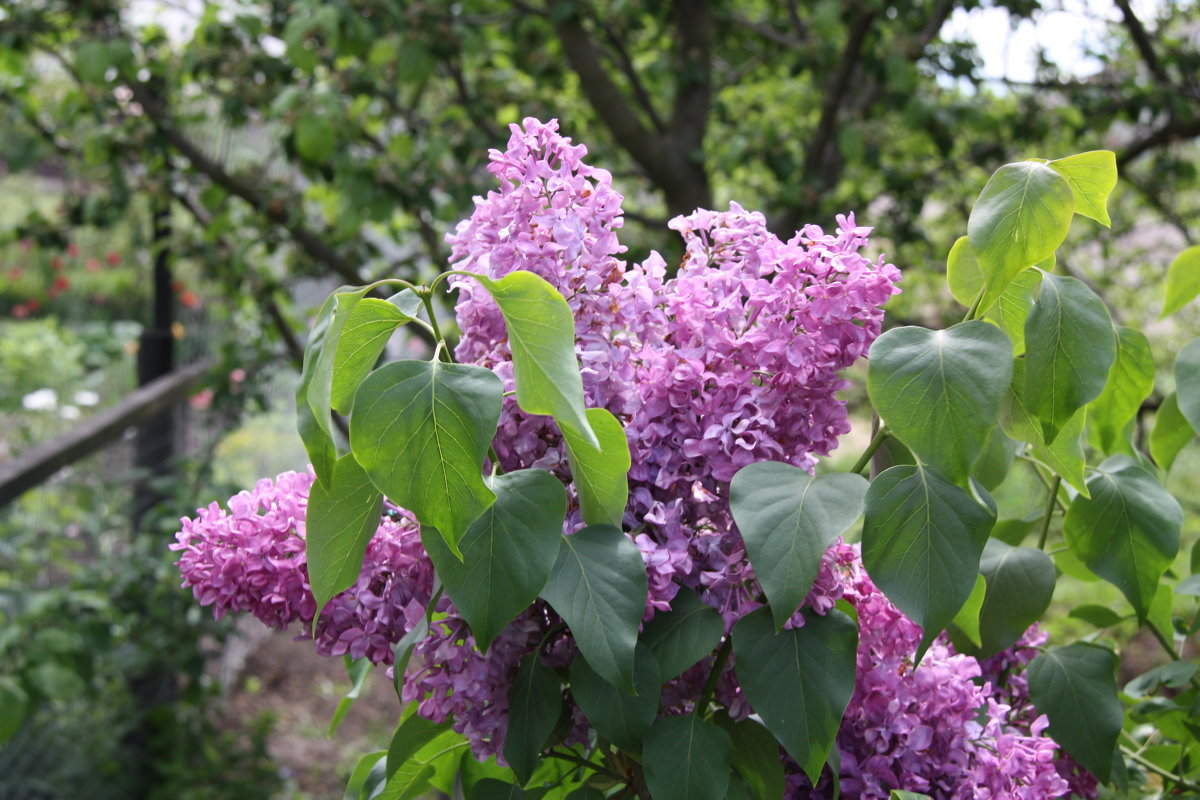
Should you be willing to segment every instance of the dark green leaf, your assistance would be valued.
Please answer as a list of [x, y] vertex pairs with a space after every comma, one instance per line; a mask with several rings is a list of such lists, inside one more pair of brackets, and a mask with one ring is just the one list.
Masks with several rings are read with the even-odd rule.
[[1149, 446], [1151, 455], [1159, 467], [1166, 471], [1170, 470], [1180, 451], [1196, 437], [1195, 431], [1179, 409], [1176, 392], [1171, 392], [1164, 400], [1154, 417], [1154, 425], [1149, 438]]
[[1200, 667], [1197, 663], [1186, 661], [1172, 661], [1151, 669], [1129, 682], [1124, 689], [1124, 693], [1135, 699], [1140, 699], [1154, 692], [1160, 685], [1170, 689], [1180, 689], [1186, 687]]
[[811, 781], [816, 782], [827, 760], [843, 715], [854, 691], [857, 639], [857, 627], [849, 617], [834, 609], [824, 616], [806, 613], [804, 627], [774, 633], [769, 610], [762, 608], [742, 618], [733, 629], [733, 641], [737, 677], [747, 699], [769, 729], [800, 765]]
[[646, 737], [643, 750], [643, 765], [646, 783], [654, 800], [724, 800], [730, 777], [731, 742], [727, 733], [719, 727], [706, 723], [693, 714], [663, 717], [654, 723]]
[[647, 648], [639, 647], [636, 654], [635, 673], [635, 687], [637, 694], [633, 695], [621, 691], [598, 675], [583, 658], [575, 658], [570, 673], [572, 694], [584, 714], [598, 733], [625, 751], [636, 752], [641, 749], [643, 738], [657, 716], [661, 682], [659, 669], [653, 656]]
[[772, 610], [777, 630], [781, 629], [812, 588], [823, 555], [830, 544], [860, 517], [868, 483], [860, 475], [837, 473], [814, 477], [798, 467], [773, 461], [750, 463], [734, 474], [729, 491], [730, 508], [745, 544], [747, 554]]
[[980, 611], [981, 656], [986, 657], [1010, 647], [1047, 609], [1054, 591], [1057, 577], [1053, 561], [1041, 550], [1025, 547], [1013, 547], [991, 538], [986, 544], [980, 563], [980, 571], [986, 582], [986, 592]]
[[318, 362], [325, 347], [337, 300], [335, 293], [326, 299], [318, 312], [305, 344], [302, 370], [296, 396], [297, 426], [308, 456], [319, 481], [327, 485], [331, 481], [337, 456], [333, 436], [328, 403], [323, 408], [319, 401], [315, 405], [310, 398], [316, 391]]
[[366, 549], [380, 524], [382, 496], [369, 477], [352, 455], [348, 454], [335, 461], [332, 479], [328, 487], [316, 480], [311, 486], [306, 515], [306, 554], [309, 580], [318, 614], [330, 599], [353, 584], [359, 578]]
[[1018, 447], [1017, 443], [1008, 437], [1000, 427], [995, 427], [991, 432], [983, 452], [971, 468], [971, 475], [989, 490], [994, 490], [1004, 482], [1012, 466]]
[[1094, 604], [1086, 604], [1071, 609], [1067, 616], [1085, 621], [1098, 628], [1105, 628], [1121, 623], [1125, 618], [1108, 607]]
[[1066, 237], [1075, 208], [1072, 188], [1066, 179], [1044, 164], [1030, 161], [1004, 165], [993, 174], [974, 205], [968, 221], [968, 235], [985, 278], [985, 292], [980, 308], [988, 308], [1017, 274], [1052, 255]]
[[1142, 332], [1126, 327], [1118, 327], [1117, 332], [1117, 356], [1102, 393], [1088, 405], [1089, 428], [1095, 435], [1095, 440], [1104, 453], [1114, 453], [1123, 437], [1126, 426], [1136, 415], [1142, 403], [1154, 389], [1155, 364], [1149, 342]]
[[1038, 517], [1022, 519], [998, 519], [991, 533], [991, 537], [1004, 542], [1012, 546], [1019, 546], [1039, 522], [1041, 518], [1039, 514]]
[[325, 164], [333, 155], [336, 148], [336, 133], [333, 122], [329, 117], [317, 112], [308, 111], [300, 115], [295, 124], [295, 142], [296, 150], [302, 158], [316, 164]]
[[359, 388], [350, 427], [351, 446], [355, 456], [380, 490], [397, 504], [412, 511], [422, 523], [436, 527], [452, 551], [458, 554], [458, 543], [468, 526], [490, 506], [496, 497], [485, 485], [481, 472], [483, 459], [494, 435], [501, 410], [502, 383], [489, 369], [477, 366], [418, 361], [401, 361], [389, 363], [369, 375]]
[[714, 650], [718, 645], [724, 632], [724, 622], [716, 609], [702, 601], [691, 589], [680, 587], [671, 602], [671, 611], [657, 613], [651, 621], [645, 624], [641, 639], [655, 657], [663, 680], [670, 680], [678, 676]]
[[628, 499], [628, 474], [631, 464], [630, 452], [624, 431], [619, 421], [607, 409], [587, 409], [586, 415], [593, 431], [601, 444], [599, 449], [594, 448], [585, 440], [567, 429], [562, 430], [567, 450], [569, 463], [584, 522], [590, 525], [608, 524], [620, 529]]
[[6, 677], [0, 677], [0, 745], [9, 740], [19, 731], [24, 722], [29, 711], [29, 702], [27, 694], [15, 681]]
[[389, 781], [401, 766], [407, 762], [433, 740], [451, 730], [449, 723], [435, 723], [411, 712], [399, 725], [393, 735], [387, 753], [387, 777]]
[[648, 594], [645, 566], [638, 547], [619, 530], [610, 526], [593, 525], [563, 539], [556, 564], [541, 595], [567, 623], [584, 657], [601, 677], [627, 692], [634, 692], [635, 645]]
[[747, 784], [755, 800], [783, 800], [786, 788], [786, 780], [777, 740], [764, 726], [753, 720], [747, 719], [735, 722], [722, 710], [714, 716], [714, 721], [729, 734], [732, 744], [732, 765]]
[[1036, 303], [1026, 322], [1025, 335], [1026, 340], [1024, 406], [1039, 420], [1044, 441], [1049, 444], [1079, 408], [1098, 397], [1103, 389], [1116, 358], [1117, 348], [1111, 319], [1103, 301], [1082, 282], [1074, 278], [1045, 274]]
[[1083, 438], [1086, 421], [1086, 407], [1078, 411], [1061, 429], [1052, 444], [1046, 444], [1041, 428], [1024, 404], [1025, 368], [1025, 359], [1015, 359], [1013, 366], [1013, 379], [1008, 391], [1002, 415], [1002, 427], [1009, 436], [1032, 445], [1034, 456], [1049, 466], [1073, 488], [1085, 496], [1089, 494], [1086, 483], [1086, 463]]
[[595, 449], [602, 447], [586, 416], [582, 380], [575, 354], [575, 322], [567, 302], [553, 286], [535, 273], [519, 270], [510, 273], [499, 280], [493, 280], [483, 275], [473, 274], [496, 301], [504, 317], [511, 350], [518, 405], [527, 413], [553, 416], [563, 432], [570, 430], [574, 437]]
[[974, 586], [982, 551], [996, 517], [964, 490], [930, 469], [899, 465], [876, 477], [867, 493], [862, 543], [862, 560], [873, 581], [901, 611], [923, 628], [925, 637], [917, 653], [918, 662], [930, 642], [951, 621], [968, 598]]
[[508, 692], [509, 720], [503, 749], [504, 757], [523, 784], [527, 782], [537, 765], [540, 752], [554, 728], [562, 710], [561, 682], [556, 673], [542, 664], [538, 652], [533, 652], [522, 659], [513, 683]]
[[1064, 647], [1053, 648], [1035, 658], [1027, 669], [1030, 696], [1038, 711], [1047, 715], [1049, 722], [1048, 732], [1070, 755], [1103, 783], [1109, 780], [1112, 769], [1113, 754], [1124, 716], [1117, 693], [1114, 675], [1117, 659], [1109, 650], [1093, 645], [1078, 643]]
[[351, 681], [351, 688], [340, 700], [331, 719], [327, 732], [327, 737], [332, 737], [336, 732], [362, 691], [373, 666], [372, 662], [364, 658], [353, 660], [348, 654], [345, 658], [348, 674]]
[[1152, 474], [1126, 456], [1116, 456], [1104, 462], [1088, 482], [1091, 498], [1077, 497], [1071, 504], [1064, 522], [1064, 537], [1072, 552], [1096, 574], [1119, 588], [1133, 606], [1140, 620], [1145, 620], [1160, 579], [1178, 552], [1183, 513], [1177, 501]]
[[1177, 355], [1174, 366], [1174, 375], [1176, 382], [1176, 396], [1179, 409], [1194, 431], [1200, 431], [1200, 337], [1185, 345]]
[[375, 364], [395, 329], [411, 319], [390, 302], [374, 298], [363, 298], [352, 309], [337, 341], [332, 373], [330, 398], [332, 407], [340, 413], [347, 414], [351, 412], [354, 393]]
[[1110, 228], [1111, 222], [1107, 209], [1107, 201], [1118, 180], [1118, 174], [1115, 155], [1112, 151], [1103, 150], [1087, 152], [1050, 161], [1046, 164], [1066, 179], [1072, 190], [1075, 212], [1095, 220]]
[[871, 349], [868, 373], [868, 389], [872, 403], [891, 431], [925, 463], [939, 468], [954, 481], [962, 481], [984, 448], [992, 426], [996, 421], [1011, 377], [1012, 349], [1007, 337], [991, 323], [971, 321], [937, 332], [914, 326], [891, 329], [878, 338]]
[[1166, 296], [1160, 318], [1167, 316], [1183, 308], [1200, 294], [1200, 245], [1194, 245], [1181, 252], [1172, 262], [1168, 270], [1166, 288]]
[[488, 484], [497, 499], [468, 529], [459, 543], [463, 557], [461, 561], [452, 554], [435, 531], [422, 528], [422, 540], [451, 599], [468, 624], [481, 651], [486, 651], [495, 637], [519, 613], [535, 600], [544, 587], [557, 558], [567, 506], [566, 492], [556, 477], [542, 470], [522, 470], [494, 477]]

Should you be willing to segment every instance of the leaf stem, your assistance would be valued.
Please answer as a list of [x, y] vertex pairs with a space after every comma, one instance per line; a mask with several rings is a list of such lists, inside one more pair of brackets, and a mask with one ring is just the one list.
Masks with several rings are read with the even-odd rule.
[[1120, 749], [1123, 755], [1141, 766], [1145, 769], [1173, 782], [1179, 787], [1194, 791], [1200, 790], [1200, 784], [1191, 782], [1161, 767], [1124, 745], [1120, 745]]
[[967, 312], [962, 321], [963, 322], [969, 321], [975, 318], [975, 315], [978, 313], [980, 304], [983, 298], [986, 287], [982, 287]]
[[429, 323], [437, 342], [437, 347], [440, 352], [445, 354], [445, 360], [452, 363], [454, 360], [446, 345], [445, 339], [440, 329], [432, 299], [432, 291], [426, 291], [418, 293], [426, 309], [429, 319]]
[[708, 705], [715, 690], [717, 682], [727, 663], [732, 649], [732, 640], [731, 635], [727, 635], [717, 653], [712, 669], [704, 686], [694, 711], [695, 715], [699, 718], [703, 718]]
[[881, 425], [874, 434], [866, 449], [851, 469], [850, 472], [855, 473], [861, 473], [870, 463], [871, 458], [886, 439], [890, 436], [890, 432], [885, 425]]
[[1049, 487], [1049, 496], [1043, 516], [1041, 528], [1038, 543], [1038, 549], [1044, 551], [1046, 544], [1051, 520], [1056, 506], [1058, 491], [1061, 484], [1061, 476], [1056, 473]]
[[551, 750], [546, 753], [547, 757], [551, 757], [577, 764], [578, 765], [590, 768], [598, 773], [604, 774], [620, 781], [624, 782], [624, 777], [602, 765], [596, 763], [568, 752], [561, 752], [557, 750]]

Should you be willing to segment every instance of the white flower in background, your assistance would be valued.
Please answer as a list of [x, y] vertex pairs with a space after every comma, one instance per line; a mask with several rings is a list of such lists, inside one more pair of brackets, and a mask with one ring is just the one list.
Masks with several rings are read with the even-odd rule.
[[70, 420], [77, 420], [81, 415], [81, 411], [77, 406], [71, 405], [64, 405], [60, 411], [60, 415], [63, 419]]
[[73, 397], [73, 401], [76, 405], [88, 407], [94, 406], [99, 403], [100, 398], [99, 394], [90, 390], [81, 390], [74, 393]]
[[22, 399], [22, 405], [26, 410], [37, 411], [47, 411], [55, 409], [57, 405], [57, 394], [53, 389], [43, 388], [25, 395]]

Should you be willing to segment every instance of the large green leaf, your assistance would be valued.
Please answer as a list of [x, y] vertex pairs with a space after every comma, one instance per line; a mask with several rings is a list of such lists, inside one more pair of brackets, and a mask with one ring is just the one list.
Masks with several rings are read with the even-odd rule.
[[986, 589], [979, 616], [979, 626], [982, 657], [987, 657], [1011, 646], [1047, 609], [1054, 591], [1057, 575], [1053, 561], [1043, 551], [1027, 547], [1012, 547], [996, 539], [990, 539], [985, 546], [980, 563], [980, 571], [986, 582]]
[[496, 497], [484, 482], [481, 472], [483, 459], [495, 432], [501, 409], [502, 383], [492, 371], [476, 366], [420, 361], [398, 361], [385, 365], [368, 376], [357, 392], [350, 428], [351, 450], [379, 489], [399, 505], [412, 511], [423, 524], [435, 526], [457, 556], [458, 542], [470, 524], [490, 506]]
[[1110, 453], [1117, 449], [1123, 439], [1126, 426], [1136, 415], [1143, 401], [1153, 392], [1155, 369], [1153, 356], [1148, 339], [1139, 331], [1123, 326], [1117, 329], [1117, 355], [1102, 393], [1088, 405], [1089, 428], [1094, 434], [1094, 440], [1103, 452]]
[[382, 496], [367, 474], [351, 454], [347, 454], [336, 461], [329, 487], [316, 480], [311, 487], [306, 514], [306, 555], [309, 580], [318, 615], [331, 598], [354, 583], [358, 578], [367, 546], [380, 524]]
[[872, 403], [891, 431], [925, 463], [936, 467], [954, 481], [963, 481], [986, 444], [991, 428], [996, 422], [1011, 375], [1012, 351], [1008, 338], [994, 326], [982, 321], [969, 321], [939, 332], [913, 326], [891, 329], [878, 338], [870, 350], [868, 389]]
[[1068, 181], [1044, 163], [1025, 161], [1003, 166], [994, 173], [975, 203], [968, 221], [968, 236], [984, 275], [985, 289], [980, 308], [988, 308], [1017, 274], [1051, 256], [1066, 237], [1075, 208], [1072, 188]]
[[681, 716], [666, 716], [655, 722], [646, 737], [643, 750], [643, 765], [646, 783], [654, 800], [724, 800], [731, 775], [730, 759], [732, 747], [728, 734], [721, 728], [703, 721], [693, 714]]
[[354, 393], [375, 364], [395, 329], [412, 319], [392, 302], [370, 297], [361, 300], [352, 308], [337, 340], [332, 368], [330, 395], [331, 405], [338, 413], [347, 414], [351, 413]]
[[637, 649], [635, 667], [635, 695], [622, 692], [595, 672], [584, 658], [575, 658], [570, 671], [572, 695], [588, 720], [599, 734], [627, 752], [636, 752], [641, 749], [643, 738], [657, 716], [662, 681], [657, 663], [648, 649], [643, 646]]
[[1089, 494], [1086, 483], [1086, 459], [1084, 445], [1084, 433], [1087, 416], [1087, 407], [1079, 409], [1058, 433], [1052, 444], [1045, 444], [1041, 428], [1024, 404], [1024, 381], [1025, 359], [1015, 359], [1013, 366], [1013, 379], [1008, 391], [1002, 415], [1002, 427], [1009, 437], [1032, 444], [1034, 456], [1055, 471], [1073, 488], [1085, 496]]
[[1104, 387], [1117, 355], [1116, 339], [1109, 313], [1102, 300], [1079, 279], [1046, 274], [1036, 302], [1025, 324], [1026, 355], [1024, 405], [1039, 420], [1045, 443], [1052, 443], [1060, 430], [1078, 409], [1099, 396]]
[[1107, 782], [1111, 774], [1114, 752], [1124, 717], [1114, 677], [1117, 660], [1112, 651], [1090, 644], [1076, 643], [1065, 647], [1053, 648], [1036, 657], [1027, 668], [1030, 696], [1038, 711], [1047, 715], [1049, 722], [1048, 732], [1071, 756], [1102, 782]]
[[628, 473], [632, 462], [627, 439], [619, 421], [605, 409], [587, 409], [586, 415], [600, 444], [599, 448], [594, 447], [585, 439], [566, 429], [562, 431], [567, 450], [568, 459], [584, 522], [590, 525], [606, 524], [621, 528], [628, 499]]
[[593, 525], [563, 539], [556, 563], [541, 595], [567, 623], [584, 657], [601, 677], [625, 691], [634, 693], [635, 647], [648, 593], [645, 565], [638, 547], [619, 530], [611, 526]]
[[1050, 161], [1046, 164], [1066, 179], [1072, 190], [1075, 212], [1095, 220], [1110, 228], [1111, 222], [1107, 209], [1107, 201], [1118, 180], [1118, 174], [1115, 155], [1112, 151], [1102, 150], [1082, 153]]
[[971, 247], [967, 236], [961, 236], [956, 240], [947, 257], [946, 274], [947, 285], [954, 299], [965, 307], [970, 308], [984, 286], [983, 275], [974, 252]]
[[1177, 355], [1174, 366], [1174, 375], [1176, 382], [1176, 396], [1179, 409], [1194, 431], [1200, 431], [1200, 337], [1186, 344]]
[[671, 602], [671, 610], [659, 613], [645, 625], [640, 640], [647, 646], [656, 658], [663, 680], [670, 680], [681, 674], [715, 649], [718, 645], [724, 632], [724, 622], [716, 609], [701, 600], [691, 589], [680, 587]]
[[748, 556], [772, 610], [777, 630], [781, 629], [810, 591], [823, 555], [830, 544], [860, 517], [868, 483], [860, 475], [837, 473], [814, 477], [797, 467], [784, 463], [765, 461], [749, 464], [734, 475], [729, 490], [730, 508], [743, 538]]
[[1172, 392], [1165, 399], [1155, 415], [1154, 424], [1149, 440], [1150, 453], [1156, 463], [1165, 471], [1169, 471], [1180, 451], [1197, 436], [1190, 424], [1179, 409], [1176, 393]]
[[1039, 270], [1031, 269], [1018, 274], [1001, 293], [994, 303], [983, 314], [984, 318], [997, 324], [1008, 336], [1013, 346], [1014, 355], [1019, 357], [1025, 353], [1025, 323], [1034, 304], [1034, 298], [1040, 285], [1043, 273]]
[[535, 650], [522, 659], [512, 685], [508, 692], [508, 726], [503, 749], [504, 757], [523, 784], [528, 781], [537, 766], [540, 752], [554, 728], [562, 711], [561, 681], [555, 672], [542, 664], [539, 655]]
[[762, 724], [750, 719], [734, 721], [723, 710], [714, 715], [714, 721], [728, 733], [732, 742], [732, 765], [747, 784], [755, 800], [783, 800], [786, 788], [786, 779], [777, 740]]
[[459, 543], [463, 557], [461, 561], [452, 554], [436, 531], [422, 528], [422, 540], [451, 599], [469, 624], [479, 650], [486, 651], [495, 636], [535, 599], [544, 587], [557, 558], [567, 506], [566, 491], [556, 477], [542, 470], [522, 470], [494, 477], [488, 486], [496, 495], [496, 501], [468, 528]]
[[337, 456], [328, 404], [322, 407], [319, 401], [315, 405], [309, 397], [319, 396], [315, 385], [317, 381], [318, 362], [329, 338], [329, 329], [333, 320], [336, 298], [335, 293], [326, 299], [317, 314], [305, 344], [301, 374], [296, 396], [297, 427], [318, 480], [327, 484], [331, 481]]
[[552, 285], [534, 273], [518, 270], [496, 281], [483, 275], [473, 274], [496, 301], [504, 317], [512, 356], [518, 404], [528, 414], [552, 415], [563, 431], [570, 430], [573, 435], [596, 449], [601, 446], [586, 414], [582, 380], [575, 354], [575, 329], [574, 318], [566, 301]]
[[1172, 262], [1168, 270], [1164, 305], [1160, 318], [1178, 311], [1200, 295], [1200, 245], [1194, 245], [1181, 252]]
[[858, 632], [854, 621], [836, 609], [823, 616], [805, 611], [805, 626], [775, 633], [768, 609], [753, 611], [737, 623], [732, 633], [737, 677], [747, 699], [771, 732], [799, 764], [812, 782], [816, 783], [827, 760], [844, 713], [854, 691]]
[[928, 467], [898, 466], [885, 471], [873, 480], [866, 497], [862, 544], [862, 562], [878, 588], [905, 614], [924, 629], [924, 638], [917, 652], [918, 662], [933, 639], [955, 616], [971, 594], [979, 567], [980, 557], [996, 517], [992, 511], [974, 500], [970, 494]]
[[1103, 463], [1089, 481], [1090, 498], [1078, 497], [1070, 504], [1064, 523], [1064, 536], [1071, 551], [1097, 575], [1115, 585], [1129, 600], [1141, 621], [1145, 620], [1160, 579], [1178, 552], [1183, 515], [1179, 504], [1151, 473], [1126, 456], [1114, 456]]

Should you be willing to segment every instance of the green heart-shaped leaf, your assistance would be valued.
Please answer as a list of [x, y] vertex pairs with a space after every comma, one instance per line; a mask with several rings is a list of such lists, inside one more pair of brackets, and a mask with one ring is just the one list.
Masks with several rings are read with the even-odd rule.
[[1114, 676], [1117, 660], [1112, 652], [1092, 644], [1076, 643], [1065, 647], [1053, 648], [1036, 657], [1027, 668], [1030, 696], [1038, 711], [1048, 716], [1050, 736], [1086, 769], [1103, 782], [1107, 782], [1111, 775], [1114, 751], [1124, 718]]
[[730, 759], [732, 747], [728, 734], [720, 728], [700, 720], [694, 713], [682, 716], [666, 716], [655, 722], [646, 737], [643, 749], [643, 765], [646, 783], [654, 800], [724, 800], [731, 775]]

